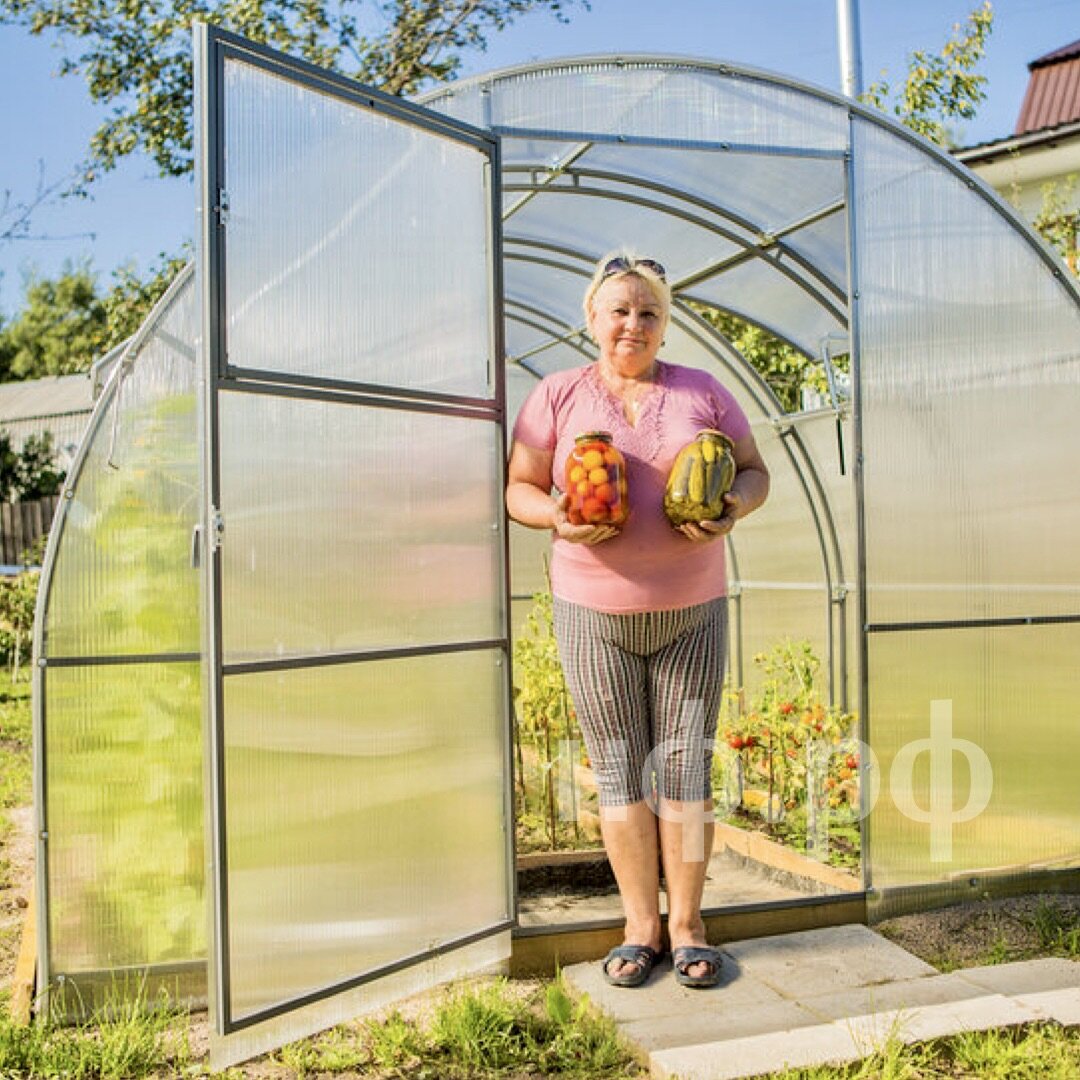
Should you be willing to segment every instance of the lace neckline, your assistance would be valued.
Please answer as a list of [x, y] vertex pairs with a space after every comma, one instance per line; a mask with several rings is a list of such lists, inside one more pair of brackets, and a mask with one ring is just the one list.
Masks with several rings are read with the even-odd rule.
[[646, 461], [654, 460], [661, 451], [661, 416], [668, 389], [669, 369], [666, 363], [657, 358], [653, 391], [643, 398], [636, 424], [631, 425], [625, 415], [622, 401], [608, 388], [601, 375], [597, 361], [588, 366], [585, 381], [603, 417], [604, 427], [616, 434], [615, 443], [620, 449]]

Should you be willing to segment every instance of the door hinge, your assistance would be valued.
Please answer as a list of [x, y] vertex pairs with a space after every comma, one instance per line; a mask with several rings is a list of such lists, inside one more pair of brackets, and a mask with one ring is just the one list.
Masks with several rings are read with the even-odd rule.
[[211, 553], [215, 552], [221, 548], [223, 544], [225, 529], [225, 523], [223, 514], [218, 510], [211, 508], [210, 518], [209, 543]]
[[222, 188], [218, 190], [218, 200], [213, 209], [218, 218], [220, 225], [224, 226], [228, 223], [229, 211], [229, 195], [226, 189]]

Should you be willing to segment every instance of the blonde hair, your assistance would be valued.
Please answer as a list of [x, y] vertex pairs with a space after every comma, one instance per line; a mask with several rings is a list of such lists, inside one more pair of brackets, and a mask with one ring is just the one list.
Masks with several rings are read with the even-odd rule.
[[[641, 256], [626, 249], [620, 249], [608, 253], [599, 260], [583, 298], [583, 308], [587, 324], [590, 328], [593, 314], [593, 304], [596, 294], [605, 282], [630, 277], [638, 277], [649, 288], [661, 309], [662, 327], [666, 329], [670, 316], [672, 294], [670, 286], [652, 267], [640, 263]], [[615, 258], [623, 258], [629, 263], [630, 269], [605, 274], [604, 269]]]

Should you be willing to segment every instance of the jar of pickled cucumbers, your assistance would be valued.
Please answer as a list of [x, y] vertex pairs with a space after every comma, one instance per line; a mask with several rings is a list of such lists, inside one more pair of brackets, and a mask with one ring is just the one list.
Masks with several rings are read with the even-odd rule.
[[620, 525], [626, 520], [629, 510], [625, 459], [619, 450], [613, 446], [611, 433], [606, 431], [593, 431], [576, 436], [574, 447], [566, 461], [564, 490], [569, 496], [568, 518], [572, 525], [603, 524]]
[[734, 445], [731, 439], [716, 429], [701, 429], [693, 441], [679, 452], [672, 467], [666, 486], [664, 501], [665, 513], [673, 525], [719, 519], [725, 511], [724, 496], [731, 488], [735, 475]]

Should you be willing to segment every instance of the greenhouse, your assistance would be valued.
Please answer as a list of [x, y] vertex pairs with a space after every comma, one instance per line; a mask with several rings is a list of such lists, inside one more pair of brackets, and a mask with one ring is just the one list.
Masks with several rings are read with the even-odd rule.
[[[845, 719], [835, 745], [850, 756], [847, 808], [859, 834], [850, 884], [825, 884], [806, 896], [724, 901], [709, 916], [802, 911], [802, 922], [868, 919], [991, 892], [1076, 887], [1080, 816], [1072, 773], [1080, 748], [1080, 507], [1070, 479], [1080, 461], [1080, 294], [1058, 260], [992, 191], [936, 147], [853, 101], [768, 73], [686, 58], [608, 56], [542, 63], [477, 77], [408, 103], [205, 27], [196, 38], [198, 253], [112, 368], [67, 484], [44, 567], [34, 644], [39, 988], [57, 1009], [158, 986], [211, 1009], [216, 1064], [231, 1062], [430, 984], [494, 965], [557, 936], [567, 957], [619, 923], [587, 912], [547, 927], [519, 898], [521, 778], [532, 764], [515, 733], [515, 642], [534, 622], [549, 537], [507, 524], [502, 501], [507, 441], [517, 407], [540, 376], [593, 358], [580, 300], [597, 258], [624, 245], [664, 262], [676, 297], [663, 356], [714, 372], [742, 403], [773, 477], [770, 501], [728, 539], [732, 692], [752, 702], [765, 658], [795, 640], [817, 659], [821, 715]], [[732, 326], [758, 331], [817, 372], [822, 394], [787, 409], [737, 345]]]

